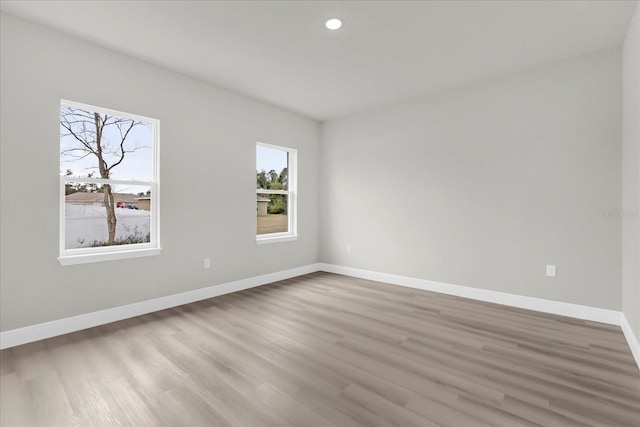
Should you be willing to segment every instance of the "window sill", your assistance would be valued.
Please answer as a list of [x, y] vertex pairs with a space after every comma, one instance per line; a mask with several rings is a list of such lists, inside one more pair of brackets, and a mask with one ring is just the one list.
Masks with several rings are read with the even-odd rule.
[[293, 241], [297, 240], [298, 236], [299, 235], [284, 235], [286, 236], [282, 236], [260, 237], [256, 237], [256, 242], [258, 245], [276, 243], [289, 241]]
[[159, 255], [163, 248], [146, 248], [142, 249], [121, 251], [98, 253], [75, 255], [67, 255], [58, 257], [58, 260], [62, 266], [110, 261], [115, 260], [126, 259]]

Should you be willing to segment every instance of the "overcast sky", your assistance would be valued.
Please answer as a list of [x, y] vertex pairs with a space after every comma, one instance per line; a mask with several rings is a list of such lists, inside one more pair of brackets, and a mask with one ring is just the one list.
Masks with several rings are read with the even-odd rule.
[[275, 170], [279, 174], [287, 165], [287, 152], [285, 151], [263, 146], [258, 145], [256, 151], [256, 159], [257, 157], [256, 167], [257, 171], [263, 171], [268, 172], [271, 170]]

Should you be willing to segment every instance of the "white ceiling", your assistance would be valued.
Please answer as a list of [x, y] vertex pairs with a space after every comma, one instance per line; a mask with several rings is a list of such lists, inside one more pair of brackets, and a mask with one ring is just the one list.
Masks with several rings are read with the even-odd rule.
[[[319, 120], [324, 120], [515, 72], [554, 61], [621, 45], [636, 5], [637, 0], [501, 1], [254, 1], [3, 1], [1, 7], [3, 11], [43, 24], [159, 65], [271, 103]], [[340, 30], [332, 32], [323, 27], [324, 20], [338, 16], [345, 22]]]

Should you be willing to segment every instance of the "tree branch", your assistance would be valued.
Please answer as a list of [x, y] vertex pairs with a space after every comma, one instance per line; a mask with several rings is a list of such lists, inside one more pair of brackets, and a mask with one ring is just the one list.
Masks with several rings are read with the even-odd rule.
[[137, 124], [140, 122], [136, 122], [132, 120], [128, 128], [124, 134], [124, 136], [122, 132], [122, 128], [119, 123], [117, 126], [120, 132], [121, 137], [120, 148], [120, 159], [109, 167], [109, 171], [110, 170], [121, 163], [124, 159], [125, 155], [124, 144], [127, 137], [132, 128]]

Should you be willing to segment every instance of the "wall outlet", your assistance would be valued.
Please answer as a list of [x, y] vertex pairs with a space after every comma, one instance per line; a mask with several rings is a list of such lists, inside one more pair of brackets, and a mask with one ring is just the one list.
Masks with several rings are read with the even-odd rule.
[[546, 268], [546, 275], [550, 277], [556, 277], [556, 266], [554, 265], [547, 265]]
[[351, 253], [352, 250], [351, 245], [347, 245], [346, 247], [346, 251], [347, 253]]
[[210, 258], [205, 258], [204, 261], [204, 267], [205, 269], [209, 269], [211, 266], [211, 262]]

